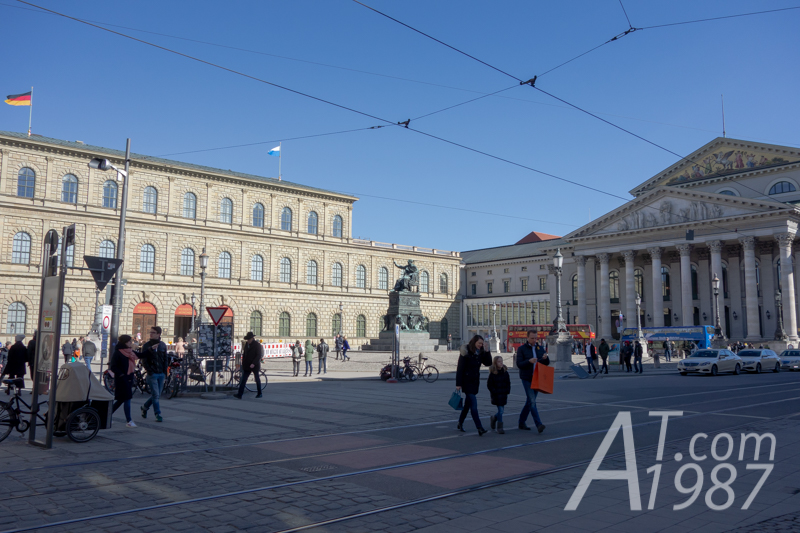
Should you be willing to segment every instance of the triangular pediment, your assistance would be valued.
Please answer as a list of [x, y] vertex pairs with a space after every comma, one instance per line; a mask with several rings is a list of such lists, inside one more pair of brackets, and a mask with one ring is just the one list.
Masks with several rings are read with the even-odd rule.
[[689, 182], [696, 182], [750, 171], [800, 162], [800, 149], [791, 147], [746, 141], [728, 138], [719, 137], [670, 167], [630, 191], [631, 195], [638, 196], [649, 190], [659, 186], [679, 185]]
[[635, 199], [564, 237], [567, 241], [586, 237], [629, 232], [661, 227], [665, 228], [683, 224], [697, 224], [706, 221], [720, 220], [768, 212], [795, 211], [794, 207], [784, 203], [765, 200], [759, 200], [705, 192], [673, 188], [662, 186], [647, 192]]

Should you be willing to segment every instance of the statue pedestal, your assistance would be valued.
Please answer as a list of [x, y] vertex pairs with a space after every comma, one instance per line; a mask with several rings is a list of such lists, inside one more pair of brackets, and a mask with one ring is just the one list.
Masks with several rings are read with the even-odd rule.
[[556, 335], [552, 335], [548, 337], [548, 346], [555, 346], [555, 360], [554, 369], [557, 371], [569, 371], [572, 364], [572, 354], [573, 340], [570, 334], [566, 332], [561, 332]]
[[398, 316], [401, 331], [406, 331], [427, 332], [428, 328], [427, 320], [422, 314], [420, 306], [420, 295], [418, 292], [402, 291], [403, 292], [392, 291], [389, 295], [389, 305], [387, 314], [384, 319], [385, 325], [384, 331], [394, 331], [394, 325], [397, 324]]
[[489, 340], [489, 348], [491, 353], [495, 355], [500, 355], [501, 353], [501, 344], [499, 338], [494, 337]]

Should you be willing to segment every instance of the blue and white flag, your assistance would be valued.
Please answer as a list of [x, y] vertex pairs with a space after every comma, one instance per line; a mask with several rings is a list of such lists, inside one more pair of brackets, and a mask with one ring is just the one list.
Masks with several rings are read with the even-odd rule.
[[268, 155], [278, 157], [280, 156], [280, 146], [278, 146], [268, 151]]

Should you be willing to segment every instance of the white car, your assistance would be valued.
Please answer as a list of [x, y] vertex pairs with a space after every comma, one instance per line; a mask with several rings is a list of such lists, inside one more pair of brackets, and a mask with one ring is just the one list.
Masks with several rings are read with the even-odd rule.
[[698, 349], [689, 357], [680, 361], [677, 366], [680, 374], [685, 376], [689, 373], [698, 373], [703, 374], [716, 375], [721, 372], [731, 372], [738, 375], [742, 368], [742, 360], [735, 354], [731, 351], [726, 349]]
[[790, 370], [800, 370], [800, 350], [785, 350], [780, 354], [781, 364], [782, 368]]
[[747, 371], [752, 372], [759, 373], [763, 371], [767, 371], [780, 372], [781, 366], [781, 361], [777, 354], [773, 351], [768, 349], [748, 349], [744, 350], [740, 350], [738, 354], [742, 361], [742, 368]]

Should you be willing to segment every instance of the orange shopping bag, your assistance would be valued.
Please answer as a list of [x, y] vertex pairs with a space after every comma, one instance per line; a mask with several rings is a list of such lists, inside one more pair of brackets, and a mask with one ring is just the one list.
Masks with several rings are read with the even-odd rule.
[[549, 394], [553, 394], [554, 380], [554, 368], [538, 363], [535, 366], [531, 385], [531, 389], [537, 390], [539, 392]]

